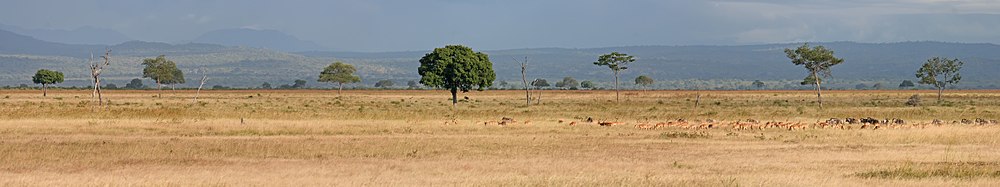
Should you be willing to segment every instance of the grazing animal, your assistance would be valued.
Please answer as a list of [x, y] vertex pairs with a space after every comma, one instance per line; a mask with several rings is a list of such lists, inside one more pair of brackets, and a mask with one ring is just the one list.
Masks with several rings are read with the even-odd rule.
[[997, 124], [997, 120], [990, 120], [989, 123], [992, 124]]
[[484, 121], [484, 126], [495, 125], [500, 125], [500, 123], [496, 121], [486, 121], [485, 123]]
[[752, 119], [747, 119], [746, 121], [747, 123], [751, 123], [755, 124], [759, 123], [759, 121]]
[[570, 121], [569, 126], [574, 126], [578, 123], [574, 121], [575, 122], [571, 122]]
[[637, 124], [636, 126], [635, 124], [635, 128], [646, 130], [655, 129], [655, 126], [648, 124]]
[[963, 124], [968, 124], [966, 125], [971, 124], [974, 122], [972, 120], [964, 119], [962, 119], [961, 122]]
[[597, 123], [601, 126], [612, 126], [620, 124], [620, 122], [599, 122]]
[[846, 118], [845, 121], [846, 122], [849, 124], [856, 124], [860, 122], [857, 119], [853, 118]]
[[863, 118], [859, 121], [864, 124], [879, 124], [880, 121], [877, 119], [869, 117], [865, 118]]
[[586, 122], [591, 123], [595, 122], [593, 121], [595, 120], [591, 117], [587, 117]]
[[974, 121], [978, 124], [981, 125], [985, 125], [989, 124], [989, 121], [986, 120], [981, 118], [978, 118]]
[[831, 125], [838, 125], [843, 124], [843, 121], [837, 118], [832, 118], [826, 121], [826, 122]]
[[562, 123], [565, 121], [562, 119], [558, 119], [558, 123]]
[[944, 122], [943, 121], [938, 119], [934, 119], [932, 122], [932, 124], [937, 125], [942, 125]]

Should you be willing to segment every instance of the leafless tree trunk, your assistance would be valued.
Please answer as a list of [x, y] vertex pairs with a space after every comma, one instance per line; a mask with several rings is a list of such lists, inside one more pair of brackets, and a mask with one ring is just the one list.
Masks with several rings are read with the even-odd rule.
[[93, 84], [94, 89], [92, 93], [92, 97], [95, 96], [97, 97], [99, 105], [103, 105], [103, 99], [100, 87], [100, 76], [104, 68], [110, 65], [111, 57], [111, 49], [106, 49], [105, 54], [101, 58], [103, 59], [103, 63], [97, 63], [95, 64], [93, 60], [93, 55], [90, 60], [91, 64], [90, 67], [92, 75], [94, 86]]
[[198, 102], [198, 98], [200, 94], [200, 90], [204, 87], [203, 86], [207, 80], [207, 75], [203, 75], [203, 77], [200, 82], [198, 89], [196, 92], [196, 96], [194, 98], [194, 103], [196, 103]]
[[522, 79], [526, 96], [526, 105], [530, 105], [530, 91], [528, 83], [526, 80], [526, 67], [528, 62], [528, 58], [526, 57], [525, 57], [523, 62], [519, 61], [515, 58], [512, 59], [520, 64], [521, 68]]

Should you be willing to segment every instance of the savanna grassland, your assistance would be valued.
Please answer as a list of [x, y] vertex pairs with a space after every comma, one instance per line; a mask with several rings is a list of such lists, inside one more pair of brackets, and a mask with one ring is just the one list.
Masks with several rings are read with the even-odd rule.
[[[825, 109], [816, 108], [815, 93], [807, 91], [624, 91], [621, 102], [614, 102], [614, 91], [544, 91], [540, 103], [525, 107], [523, 91], [490, 91], [459, 94], [468, 97], [453, 107], [446, 91], [346, 91], [339, 97], [336, 91], [301, 90], [297, 91], [250, 90], [232, 91], [203, 91], [196, 103], [194, 91], [164, 91], [161, 98], [153, 91], [106, 90], [107, 105], [98, 107], [88, 91], [54, 90], [45, 98], [37, 91], [0, 90], [0, 186], [50, 186], [221, 186], [404, 185], [495, 186], [887, 186], [966, 185], [975, 186], [1000, 186], [1000, 125], [952, 124], [962, 119], [1000, 119], [1000, 91], [955, 91], [946, 93], [945, 103], [936, 103], [933, 91], [824, 91]], [[839, 129], [830, 128], [737, 130], [723, 126], [709, 129], [667, 127], [640, 130], [633, 125], [685, 119], [692, 122], [711, 119], [726, 122], [748, 119], [804, 123], [847, 117], [901, 118], [910, 126], [940, 119], [946, 123], [923, 128]], [[587, 117], [626, 124], [608, 127], [583, 122]], [[923, 97], [922, 106], [906, 106], [907, 98], [917, 93]], [[483, 124], [508, 117], [518, 121], [505, 126]]]

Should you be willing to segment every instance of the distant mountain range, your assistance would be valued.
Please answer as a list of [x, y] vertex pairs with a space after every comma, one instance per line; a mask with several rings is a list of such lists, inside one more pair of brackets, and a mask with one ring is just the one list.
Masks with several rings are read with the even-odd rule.
[[263, 48], [289, 52], [306, 51], [322, 51], [327, 49], [314, 42], [303, 40], [276, 30], [263, 30], [242, 28], [240, 29], [225, 29], [208, 32], [194, 39], [193, 42], [200, 43], [209, 43], [233, 46], [241, 46]]
[[[0, 85], [30, 84], [30, 76], [38, 69], [44, 68], [66, 72], [67, 81], [63, 86], [84, 86], [87, 82], [86, 59], [93, 53], [98, 56], [105, 48], [111, 48], [115, 57], [112, 65], [105, 73], [106, 82], [122, 85], [130, 79], [141, 77], [141, 59], [167, 54], [168, 59], [174, 60], [190, 79], [188, 84], [179, 87], [194, 87], [193, 79], [205, 74], [210, 77], [209, 85], [220, 85], [240, 87], [256, 87], [267, 81], [272, 85], [290, 84], [295, 79], [307, 80], [309, 86], [328, 87], [332, 85], [315, 83], [317, 74], [325, 66], [337, 60], [356, 65], [364, 82], [356, 85], [369, 86], [379, 80], [388, 79], [397, 81], [397, 85], [405, 85], [405, 81], [419, 79], [416, 71], [419, 58], [429, 51], [389, 52], [307, 52], [290, 53], [272, 49], [193, 43], [179, 44], [133, 41], [112, 45], [90, 45], [55, 43], [0, 30]], [[611, 81], [611, 72], [605, 67], [599, 67], [592, 64], [599, 55], [613, 51], [628, 53], [639, 58], [621, 75], [626, 84], [637, 75], [648, 75], [657, 80], [659, 88], [676, 88], [727, 89], [744, 87], [754, 80], [765, 80], [773, 88], [792, 89], [809, 88], [795, 84], [806, 75], [804, 68], [792, 65], [783, 53], [783, 49], [795, 47], [802, 44], [769, 44], [733, 46], [639, 46], [575, 49], [565, 48], [538, 48], [483, 51], [489, 54], [499, 81], [520, 82], [520, 67], [511, 59], [529, 57], [528, 78], [544, 78], [554, 82], [569, 75], [579, 80], [594, 80], [605, 86]], [[830, 82], [831, 88], [852, 88], [859, 83], [873, 84], [878, 83], [893, 87], [903, 80], [916, 80], [914, 73], [927, 58], [937, 56], [959, 58], [966, 62], [963, 72], [963, 82], [960, 86], [966, 88], [998, 88], [1000, 77], [995, 71], [1000, 69], [1000, 46], [993, 44], [978, 44], [931, 42], [874, 43], [830, 42], [813, 44], [823, 45], [836, 51], [836, 56], [844, 58], [846, 62], [833, 68], [834, 77]]]
[[94, 27], [83, 27], [71, 30], [47, 29], [28, 29], [10, 25], [0, 24], [0, 30], [5, 30], [16, 33], [29, 35], [35, 38], [42, 40], [60, 43], [75, 44], [92, 44], [111, 45], [133, 40], [124, 34], [111, 29], [98, 28]]

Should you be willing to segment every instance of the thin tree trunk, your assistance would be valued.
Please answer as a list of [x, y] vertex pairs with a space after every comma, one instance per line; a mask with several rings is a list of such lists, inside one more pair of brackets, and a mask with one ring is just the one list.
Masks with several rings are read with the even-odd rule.
[[816, 75], [818, 74], [814, 72], [813, 75], [816, 85], [817, 93], [819, 108], [822, 109], [823, 107], [822, 97], [821, 90], [821, 82], [820, 78]]
[[98, 99], [99, 106], [103, 106], [103, 100], [102, 93], [100, 87], [100, 82], [98, 78], [97, 85], [96, 87], [95, 87], [97, 91]]
[[540, 104], [541, 100], [541, 92], [544, 90], [540, 88], [539, 88], [537, 92], [538, 92], [536, 100], [536, 104], [539, 104], [540, 106], [541, 102]]
[[699, 106], [700, 102], [700, 92], [696, 94], [696, 99], [695, 108], [697, 108]]
[[453, 99], [453, 106], [457, 105], [457, 88], [451, 88], [451, 91], [450, 89]]
[[196, 103], [198, 102], [198, 98], [200, 95], [200, 91], [203, 87], [203, 86], [207, 80], [207, 75], [205, 75], [201, 80], [195, 97], [194, 98], [194, 103]]
[[[526, 105], [529, 106], [530, 106], [530, 97], [531, 99], [530, 93], [530, 89], [527, 81], [526, 80], [526, 73], [527, 57], [525, 57], [525, 61], [520, 63], [521, 65], [522, 82], [523, 82], [525, 92], [526, 96]], [[516, 58], [513, 60], [517, 61]]]
[[156, 81], [157, 87], [157, 97], [162, 97], [161, 90], [162, 84], [160, 84], [159, 80]]
[[43, 92], [43, 97], [47, 97], [47, 89], [46, 84], [42, 84]]
[[338, 96], [342, 95], [343, 85], [343, 83], [339, 83]]
[[616, 102], [620, 102], [620, 97], [619, 88], [618, 86], [619, 82], [618, 71], [614, 71], [615, 80], [615, 84], [616, 98]]
[[944, 88], [945, 87], [942, 87], [938, 88], [938, 101], [939, 103], [943, 101], [942, 96]]

